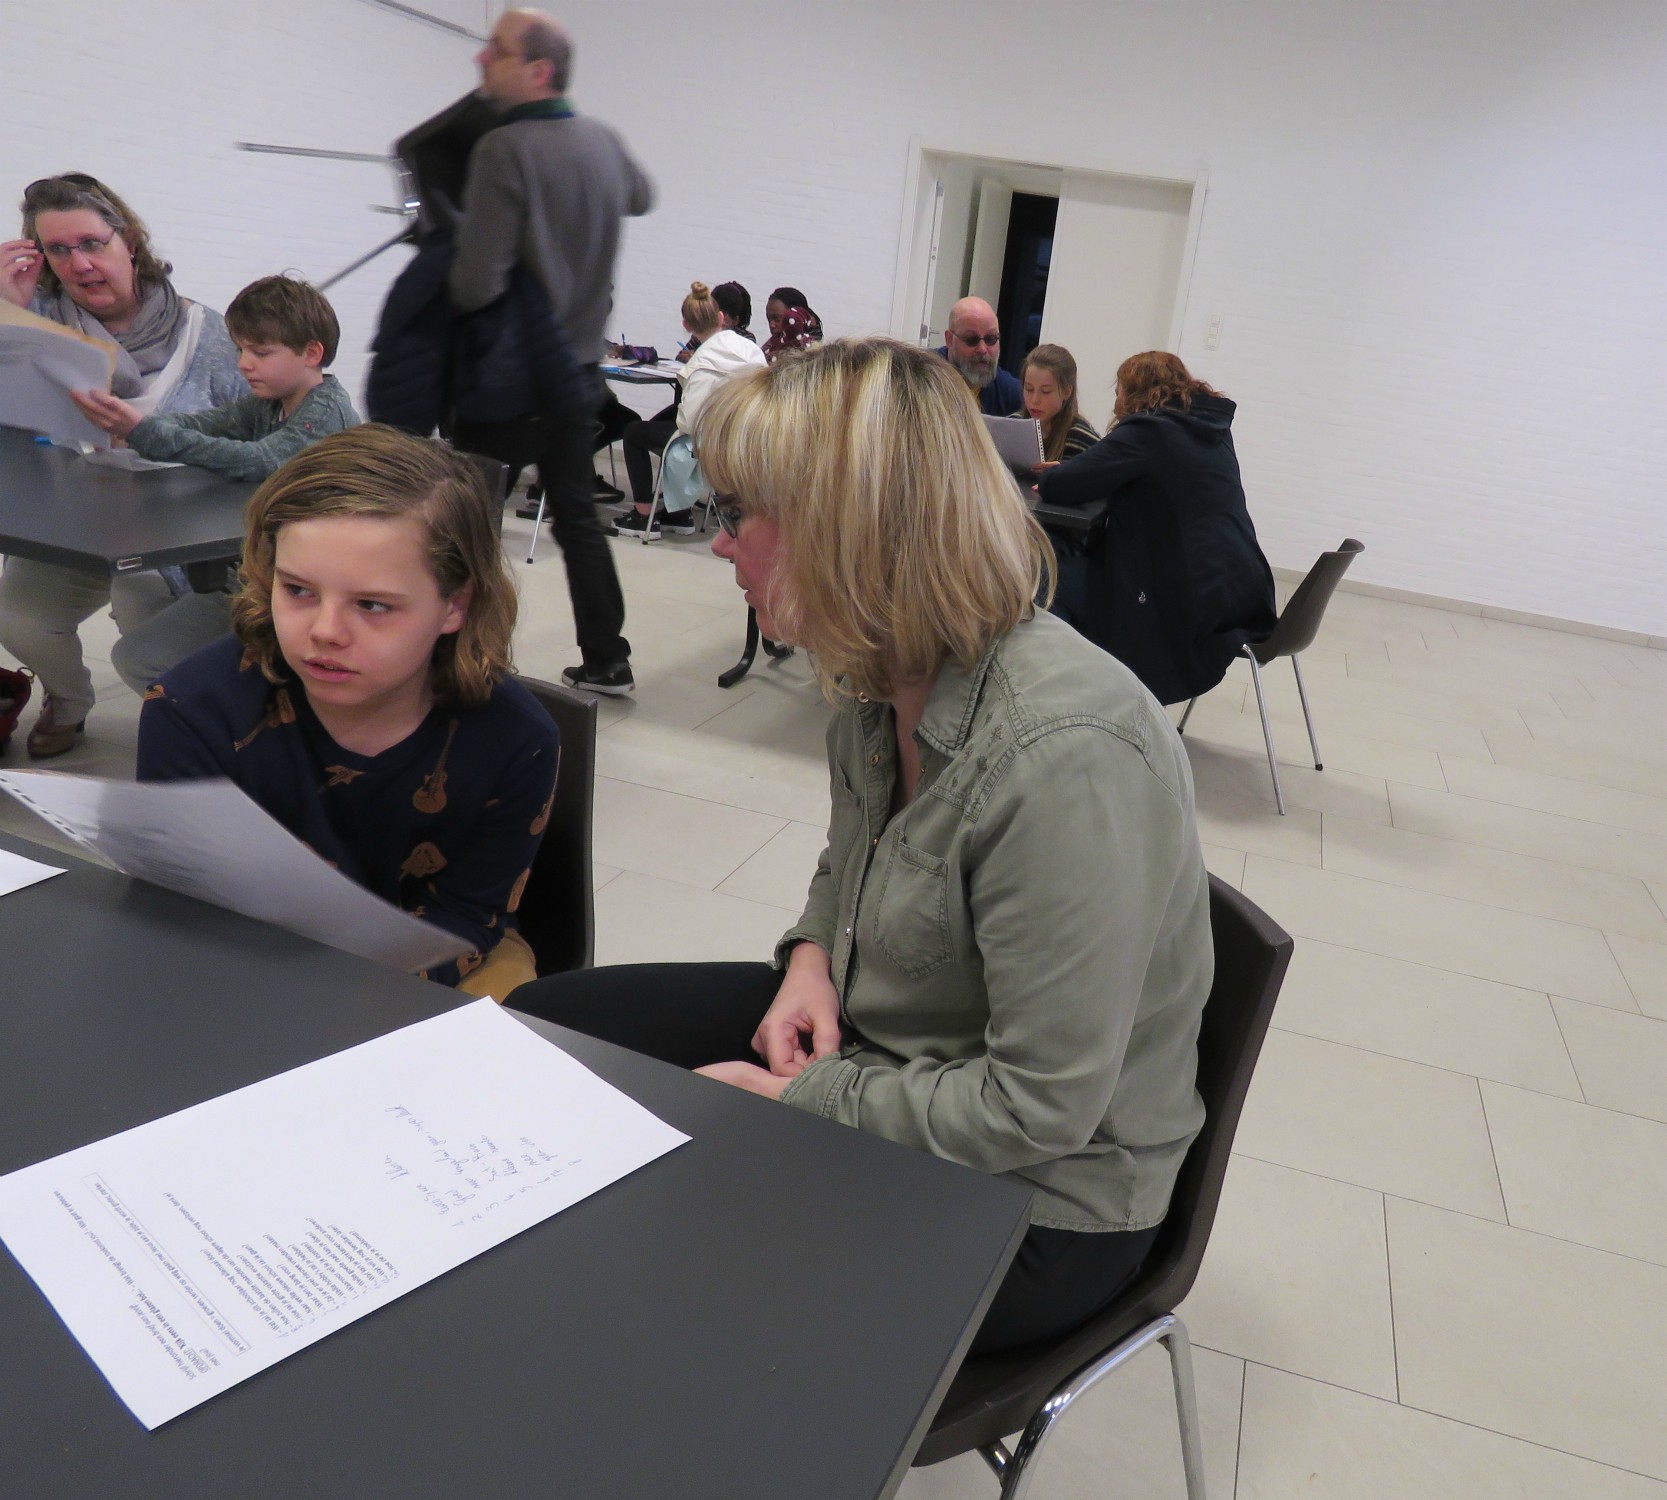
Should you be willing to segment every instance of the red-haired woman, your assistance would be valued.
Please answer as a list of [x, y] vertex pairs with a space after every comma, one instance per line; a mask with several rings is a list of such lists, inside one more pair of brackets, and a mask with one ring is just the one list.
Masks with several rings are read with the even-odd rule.
[[1174, 354], [1155, 350], [1126, 359], [1118, 371], [1113, 427], [1094, 447], [1042, 475], [1039, 488], [1048, 505], [1080, 506], [1101, 500], [1109, 502], [1103, 530], [1084, 554], [1062, 556], [1056, 611], [1090, 639], [1127, 664], [1162, 703], [1185, 701], [1217, 685], [1243, 644], [1270, 634], [1276, 619], [1273, 579], [1247, 509], [1231, 432], [1235, 403], [1192, 375]]

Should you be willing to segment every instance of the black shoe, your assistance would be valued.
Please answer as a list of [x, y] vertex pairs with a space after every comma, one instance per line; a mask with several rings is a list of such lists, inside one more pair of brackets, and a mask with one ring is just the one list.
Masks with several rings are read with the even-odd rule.
[[692, 535], [696, 530], [692, 517], [692, 509], [676, 512], [662, 511], [657, 520], [658, 528], [663, 534]]
[[629, 536], [645, 540], [659, 538], [661, 525], [657, 522], [652, 526], [648, 515], [633, 509], [618, 517], [603, 529], [610, 535]]
[[599, 474], [594, 476], [593, 485], [593, 498], [598, 503], [617, 503], [624, 500], [625, 496], [623, 490], [611, 483], [605, 480]]
[[514, 513], [518, 518], [536, 521], [539, 514], [539, 504], [535, 502], [517, 507]]
[[613, 696], [626, 696], [634, 690], [634, 678], [628, 663], [622, 663], [614, 667], [604, 670], [583, 666], [564, 669], [561, 675], [563, 682], [573, 688]]

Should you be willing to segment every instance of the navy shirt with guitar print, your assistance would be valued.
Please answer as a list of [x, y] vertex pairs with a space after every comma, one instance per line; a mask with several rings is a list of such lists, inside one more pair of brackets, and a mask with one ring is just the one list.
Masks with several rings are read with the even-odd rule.
[[299, 682], [270, 684], [235, 637], [227, 637], [184, 659], [147, 692], [140, 723], [137, 778], [143, 781], [227, 778], [325, 860], [385, 900], [467, 940], [473, 951], [427, 976], [451, 986], [477, 966], [510, 927], [550, 812], [559, 763], [559, 732], [535, 698], [512, 677], [497, 684], [488, 703], [477, 709], [434, 708], [408, 738], [373, 757], [340, 748], [319, 723]]

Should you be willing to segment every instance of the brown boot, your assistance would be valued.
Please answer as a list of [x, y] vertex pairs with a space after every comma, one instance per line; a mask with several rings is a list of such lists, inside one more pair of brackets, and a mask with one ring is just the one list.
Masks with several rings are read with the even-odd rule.
[[73, 749], [78, 735], [84, 730], [84, 720], [74, 725], [57, 723], [54, 714], [56, 704], [49, 694], [39, 715], [26, 740], [26, 750], [31, 759], [45, 759], [59, 756]]

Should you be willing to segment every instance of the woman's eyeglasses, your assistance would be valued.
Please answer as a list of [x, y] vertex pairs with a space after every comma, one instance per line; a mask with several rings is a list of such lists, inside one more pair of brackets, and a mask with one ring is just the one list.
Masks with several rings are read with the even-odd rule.
[[744, 507], [732, 496], [714, 495], [712, 508], [721, 530], [732, 539], [738, 539], [740, 525], [746, 514]]
[[102, 239], [90, 236], [71, 243], [43, 243], [41, 248], [48, 259], [57, 262], [65, 261], [78, 250], [83, 256], [94, 258], [108, 249], [118, 231], [113, 230]]

